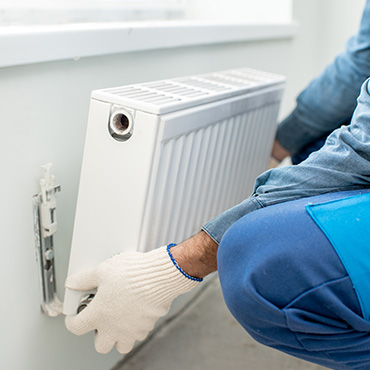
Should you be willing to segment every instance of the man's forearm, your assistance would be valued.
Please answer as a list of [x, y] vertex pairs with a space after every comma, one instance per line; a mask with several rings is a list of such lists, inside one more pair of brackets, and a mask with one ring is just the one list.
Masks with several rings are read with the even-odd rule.
[[199, 278], [203, 278], [212, 272], [217, 270], [217, 253], [218, 245], [208, 234], [202, 231], [189, 239], [171, 248], [172, 255], [178, 264], [188, 275]]

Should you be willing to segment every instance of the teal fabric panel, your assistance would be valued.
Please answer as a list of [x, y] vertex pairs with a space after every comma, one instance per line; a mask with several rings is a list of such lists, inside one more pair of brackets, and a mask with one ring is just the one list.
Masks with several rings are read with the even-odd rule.
[[320, 204], [314, 204], [306, 206], [307, 211], [316, 223], [325, 234], [333, 246], [347, 271], [353, 283], [365, 319], [370, 321], [370, 193], [360, 195]]

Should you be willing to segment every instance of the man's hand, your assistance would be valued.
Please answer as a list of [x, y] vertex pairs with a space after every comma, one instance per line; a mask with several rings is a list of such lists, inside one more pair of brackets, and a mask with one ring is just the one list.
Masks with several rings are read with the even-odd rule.
[[292, 154], [284, 148], [276, 139], [274, 142], [274, 143], [272, 151], [272, 157], [276, 159], [276, 160], [280, 162], [286, 157], [290, 156]]
[[[178, 296], [189, 291], [199, 283], [196, 279], [184, 275], [171, 259], [165, 246], [147, 253], [122, 253], [104, 261], [92, 270], [71, 275], [66, 282], [67, 288], [82, 291], [96, 289], [97, 293], [89, 305], [77, 315], [66, 317], [66, 326], [73, 334], [80, 335], [95, 330], [95, 349], [101, 353], [108, 353], [116, 345], [118, 351], [123, 354], [128, 353], [132, 348], [136, 340], [143, 340], [154, 326], [157, 320], [168, 312], [172, 301]], [[191, 266], [191, 254], [189, 249], [188, 257], [182, 258], [186, 266]], [[182, 248], [173, 247], [180, 251]], [[199, 262], [195, 261], [197, 267]]]

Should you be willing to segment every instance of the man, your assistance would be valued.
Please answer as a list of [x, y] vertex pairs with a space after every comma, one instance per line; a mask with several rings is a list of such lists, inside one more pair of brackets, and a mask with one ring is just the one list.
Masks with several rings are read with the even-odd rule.
[[[370, 4], [367, 0], [358, 34], [349, 41], [345, 51], [298, 96], [296, 109], [279, 126], [273, 155], [280, 160], [287, 155], [292, 155], [296, 165], [267, 171], [257, 178], [252, 196], [204, 225], [201, 232], [183, 243], [160, 248], [148, 253], [125, 253], [104, 261], [94, 269], [71, 276], [66, 283], [68, 288], [80, 290], [98, 289], [96, 296], [86, 309], [76, 316], [66, 318], [66, 327], [78, 336], [95, 329], [95, 346], [98, 352], [107, 353], [115, 345], [122, 354], [130, 351], [135, 341], [144, 339], [158, 318], [166, 314], [174, 298], [198, 285], [204, 276], [218, 269], [225, 300], [231, 312], [244, 328], [260, 342], [295, 356], [335, 369], [370, 369], [370, 359], [370, 279], [370, 223], [370, 79]], [[322, 148], [303, 161], [307, 154], [319, 147], [330, 133]], [[355, 101], [361, 89], [357, 105]]]

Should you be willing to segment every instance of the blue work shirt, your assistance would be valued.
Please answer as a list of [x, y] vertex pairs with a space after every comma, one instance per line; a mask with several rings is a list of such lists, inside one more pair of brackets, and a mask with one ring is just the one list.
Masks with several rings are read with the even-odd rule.
[[[370, 188], [370, 78], [370, 8], [370, 0], [367, 0], [358, 33], [348, 41], [346, 51], [341, 54], [298, 96], [296, 108], [278, 127], [277, 140], [290, 152], [295, 153], [314, 140], [330, 133], [324, 146], [318, 151], [311, 154], [308, 159], [298, 165], [272, 169], [259, 176], [256, 180], [253, 194], [244, 201], [208, 222], [202, 227], [218, 244], [226, 231], [232, 224], [245, 215], [260, 208], [274, 204], [326, 193], [365, 188]], [[350, 121], [349, 125], [343, 124]]]

